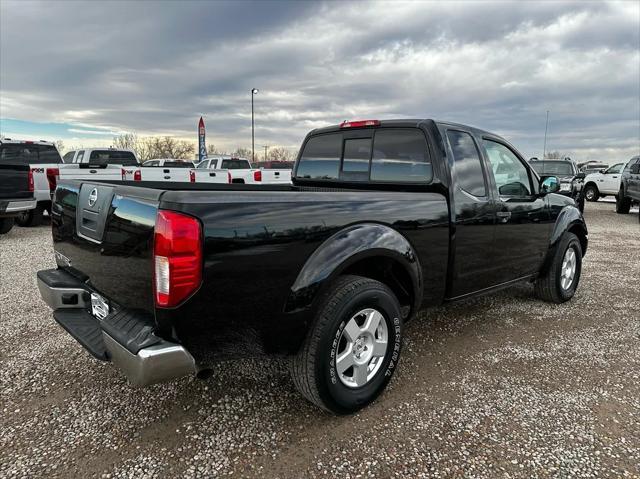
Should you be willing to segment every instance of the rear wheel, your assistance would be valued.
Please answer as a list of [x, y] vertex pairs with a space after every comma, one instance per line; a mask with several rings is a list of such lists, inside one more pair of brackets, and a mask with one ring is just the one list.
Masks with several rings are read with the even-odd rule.
[[292, 359], [291, 368], [292, 378], [298, 390], [312, 403], [334, 414], [348, 414], [363, 408], [375, 399], [385, 388], [396, 369], [400, 353], [402, 337], [402, 319], [400, 305], [392, 291], [384, 284], [371, 279], [357, 276], [345, 276], [339, 278], [326, 294], [321, 298], [315, 320], [299, 353]]
[[16, 224], [22, 227], [32, 227], [41, 225], [43, 221], [43, 216], [44, 210], [41, 206], [37, 206], [36, 208], [29, 210], [21, 212], [15, 219]]
[[587, 187], [586, 185], [584, 192], [584, 196], [587, 201], [594, 202], [598, 200], [599, 198], [599, 193], [597, 187], [593, 185], [588, 185]]
[[545, 274], [537, 279], [535, 286], [536, 295], [540, 298], [546, 301], [556, 303], [562, 303], [571, 299], [574, 295], [578, 285], [581, 273], [582, 257], [582, 248], [579, 240], [575, 234], [567, 232], [562, 237], [557, 245], [551, 265]]
[[13, 227], [14, 223], [14, 218], [12, 217], [8, 217], [10, 218], [0, 218], [0, 234], [5, 234], [9, 232]]
[[616, 213], [621, 214], [628, 214], [630, 210], [631, 204], [631, 200], [629, 197], [625, 197], [623, 189], [621, 188], [616, 198]]

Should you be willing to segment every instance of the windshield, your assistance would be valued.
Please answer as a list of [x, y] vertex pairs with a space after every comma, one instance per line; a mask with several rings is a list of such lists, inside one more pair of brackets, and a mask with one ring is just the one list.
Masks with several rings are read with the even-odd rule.
[[242, 159], [222, 159], [221, 169], [251, 169], [251, 166], [248, 160]]
[[530, 163], [534, 170], [540, 175], [559, 175], [566, 176], [573, 175], [574, 173], [573, 165], [566, 161], [535, 161]]
[[107, 164], [116, 164], [126, 166], [135, 166], [139, 164], [135, 156], [132, 152], [124, 151], [100, 150], [92, 150], [90, 157], [90, 161], [94, 160], [98, 160]]

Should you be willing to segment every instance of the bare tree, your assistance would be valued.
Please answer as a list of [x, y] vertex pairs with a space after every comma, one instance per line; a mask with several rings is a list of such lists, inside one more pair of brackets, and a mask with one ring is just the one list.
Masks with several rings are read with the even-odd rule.
[[565, 157], [565, 155], [559, 151], [550, 151], [545, 154], [544, 159], [561, 159]]
[[113, 138], [112, 145], [114, 148], [121, 149], [125, 149], [136, 150], [139, 145], [140, 141], [138, 137], [135, 133], [128, 133], [120, 135]]
[[293, 161], [293, 153], [285, 148], [283, 147], [275, 147], [268, 150], [266, 161]]
[[134, 151], [141, 162], [156, 158], [160, 158], [191, 159], [195, 151], [195, 145], [191, 142], [183, 140], [179, 140], [169, 136], [161, 137], [148, 137], [140, 138], [134, 133], [127, 133], [113, 138], [112, 147], [122, 149], [129, 149]]
[[235, 151], [231, 153], [231, 156], [238, 158], [242, 158], [249, 159], [249, 161], [251, 161], [252, 153], [251, 149], [247, 148], [238, 147]]
[[54, 142], [54, 144], [60, 155], [61, 153], [61, 156], [64, 150], [65, 150], [64, 143], [62, 140], [58, 140]]
[[207, 144], [207, 154], [210, 155], [226, 155], [227, 153], [220, 150], [213, 144], [209, 144], [208, 146]]

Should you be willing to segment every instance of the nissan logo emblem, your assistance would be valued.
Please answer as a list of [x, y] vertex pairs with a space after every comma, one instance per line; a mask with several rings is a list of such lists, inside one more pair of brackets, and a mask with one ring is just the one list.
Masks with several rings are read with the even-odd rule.
[[98, 197], [98, 193], [97, 188], [94, 188], [89, 195], [88, 200], [88, 204], [91, 208], [96, 202]]

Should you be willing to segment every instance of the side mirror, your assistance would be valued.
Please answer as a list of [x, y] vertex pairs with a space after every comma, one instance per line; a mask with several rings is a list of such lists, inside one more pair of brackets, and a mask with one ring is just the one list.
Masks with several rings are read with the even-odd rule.
[[577, 179], [583, 180], [586, 176], [587, 175], [583, 172], [581, 172], [575, 175], [576, 180]]
[[543, 176], [540, 181], [540, 193], [544, 195], [545, 194], [558, 192], [560, 189], [560, 183], [559, 179], [555, 176]]

